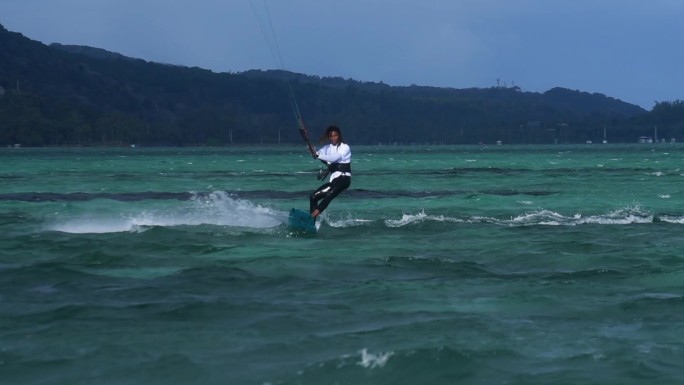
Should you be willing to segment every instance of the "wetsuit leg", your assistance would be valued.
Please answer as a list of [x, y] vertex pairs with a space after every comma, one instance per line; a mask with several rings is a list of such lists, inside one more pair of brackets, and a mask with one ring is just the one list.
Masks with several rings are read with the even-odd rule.
[[331, 182], [321, 186], [310, 195], [310, 213], [317, 209], [321, 212], [323, 212], [334, 198], [349, 187], [351, 182], [351, 177], [347, 176], [341, 176], [336, 178]]
[[326, 183], [322, 185], [310, 195], [310, 213], [312, 213], [318, 206], [318, 201], [323, 198], [324, 195], [330, 191], [331, 187], [331, 183]]

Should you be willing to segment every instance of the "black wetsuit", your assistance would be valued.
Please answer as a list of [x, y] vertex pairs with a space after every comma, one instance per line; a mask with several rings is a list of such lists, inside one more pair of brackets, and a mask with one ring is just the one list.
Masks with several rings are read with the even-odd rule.
[[319, 159], [328, 162], [328, 167], [331, 172], [329, 182], [322, 185], [310, 195], [310, 212], [317, 210], [321, 213], [325, 210], [334, 198], [349, 187], [351, 183], [351, 169], [350, 165], [351, 157], [351, 151], [349, 147], [346, 143], [341, 143], [337, 146], [329, 144], [319, 150]]

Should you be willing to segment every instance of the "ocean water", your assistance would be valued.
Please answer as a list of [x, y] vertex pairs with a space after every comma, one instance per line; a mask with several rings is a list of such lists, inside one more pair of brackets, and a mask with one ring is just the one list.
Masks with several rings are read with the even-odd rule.
[[315, 179], [320, 163], [309, 158], [303, 146], [228, 148], [0, 149], [0, 380], [1, 384], [478, 384], [682, 384], [684, 372], [684, 146], [676, 144], [545, 146], [353, 146], [353, 179], [350, 189], [337, 198], [322, 216], [317, 235], [297, 234], [285, 226], [290, 207], [308, 208], [307, 195], [321, 183]]

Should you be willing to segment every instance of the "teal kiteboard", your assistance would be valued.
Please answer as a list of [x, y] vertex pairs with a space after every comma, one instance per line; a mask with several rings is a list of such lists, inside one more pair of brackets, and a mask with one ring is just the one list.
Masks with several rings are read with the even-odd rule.
[[291, 229], [304, 232], [311, 233], [316, 233], [315, 221], [308, 212], [294, 208], [292, 208], [289, 213], [288, 221], [288, 225]]

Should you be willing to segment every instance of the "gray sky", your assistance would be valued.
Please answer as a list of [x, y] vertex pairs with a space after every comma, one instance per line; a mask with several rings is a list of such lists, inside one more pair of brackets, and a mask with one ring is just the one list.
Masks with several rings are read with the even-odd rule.
[[[45, 43], [88, 45], [151, 61], [205, 68], [218, 72], [237, 72], [253, 69], [281, 68], [310, 75], [333, 76], [392, 85], [421, 85], [458, 88], [489, 87], [498, 85], [518, 86], [524, 91], [542, 92], [557, 87], [602, 94], [651, 109], [656, 101], [684, 100], [684, 53], [680, 41], [684, 34], [684, 0], [0, 0], [0, 23], [7, 29]], [[278, 45], [272, 43], [268, 14], [274, 29]]]

